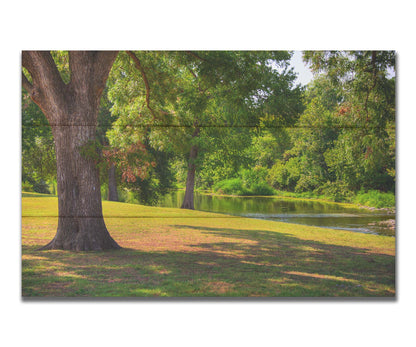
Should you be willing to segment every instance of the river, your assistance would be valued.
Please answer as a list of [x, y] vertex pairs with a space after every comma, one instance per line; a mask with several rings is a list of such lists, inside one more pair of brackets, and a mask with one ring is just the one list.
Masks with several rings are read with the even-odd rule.
[[[234, 215], [251, 218], [262, 219], [328, 228], [380, 235], [396, 236], [394, 228], [383, 226], [383, 223], [388, 224], [388, 221], [395, 220], [395, 214], [382, 210], [373, 211], [359, 208], [347, 207], [335, 203], [273, 197], [240, 197], [220, 196], [195, 193], [194, 202], [196, 210]], [[185, 191], [178, 191], [173, 191], [163, 197], [158, 206], [179, 208], [181, 206]]]

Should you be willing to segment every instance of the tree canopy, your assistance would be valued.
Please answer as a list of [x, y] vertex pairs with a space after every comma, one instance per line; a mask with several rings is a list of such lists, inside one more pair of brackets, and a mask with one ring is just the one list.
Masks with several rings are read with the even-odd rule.
[[[250, 128], [262, 126], [283, 126], [292, 123], [301, 109], [300, 96], [301, 91], [299, 87], [294, 86], [295, 75], [289, 67], [290, 54], [286, 52], [267, 52], [212, 51], [208, 52], [128, 52], [119, 55], [110, 78], [109, 98], [113, 103], [112, 112], [117, 119], [108, 134], [112, 146], [122, 152], [129, 151], [133, 148], [144, 148], [137, 143], [146, 143], [155, 149], [172, 152], [189, 166], [188, 170], [195, 171], [201, 164], [206, 153], [216, 148], [222, 153], [223, 161], [227, 158], [237, 161], [236, 150], [240, 151], [250, 143]], [[141, 169], [150, 167], [135, 161], [132, 165], [134, 169], [127, 169], [130, 180], [146, 171]]]

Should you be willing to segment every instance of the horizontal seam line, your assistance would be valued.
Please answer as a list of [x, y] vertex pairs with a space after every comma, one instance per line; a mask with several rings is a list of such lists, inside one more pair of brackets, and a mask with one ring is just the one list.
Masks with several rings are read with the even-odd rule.
[[[275, 126], [241, 125], [198, 125], [198, 128], [260, 128], [265, 129], [269, 128], [278, 129], [284, 128], [285, 129], [304, 129], [302, 128], [311, 129], [383, 129], [386, 127], [380, 126], [373, 126], [369, 127], [365, 126]], [[195, 125], [151, 125], [145, 124], [143, 125], [138, 125], [130, 126], [132, 125], [122, 126], [112, 126], [118, 128], [143, 128], [147, 127], [154, 128], [195, 128]], [[83, 127], [81, 126], [90, 127], [96, 127], [98, 128], [105, 127], [108, 125], [92, 125], [84, 124], [80, 125], [62, 124], [55, 125], [43, 124], [22, 124], [22, 127]]]
[[[215, 215], [217, 216], [104, 216], [104, 218], [235, 218], [242, 217], [240, 216], [227, 215], [225, 216], [219, 216]], [[47, 217], [52, 218], [54, 217], [59, 218], [103, 218], [102, 216], [63, 216], [53, 215], [40, 216], [22, 215], [22, 218], [43, 218]]]

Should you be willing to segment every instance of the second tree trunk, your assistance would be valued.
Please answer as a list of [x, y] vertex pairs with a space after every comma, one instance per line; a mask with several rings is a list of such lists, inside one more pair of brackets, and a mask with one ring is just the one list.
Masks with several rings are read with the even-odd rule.
[[195, 174], [196, 168], [195, 161], [197, 157], [198, 149], [196, 145], [193, 145], [191, 148], [188, 169], [186, 184], [186, 188], [184, 200], [182, 205], [181, 208], [186, 209], [194, 209], [194, 194], [195, 178]]

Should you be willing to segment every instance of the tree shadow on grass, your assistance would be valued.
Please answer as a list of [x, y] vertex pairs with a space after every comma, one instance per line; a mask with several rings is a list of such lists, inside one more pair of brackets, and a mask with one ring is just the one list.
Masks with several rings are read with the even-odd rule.
[[[224, 242], [201, 245], [209, 252], [215, 252], [219, 249], [225, 249], [238, 250], [242, 256], [242, 262], [249, 262], [258, 266], [257, 270], [263, 269], [276, 273], [270, 269], [277, 268], [280, 276], [288, 275], [301, 283], [306, 284], [311, 281], [325, 283], [331, 283], [342, 288], [361, 288], [357, 293], [368, 295], [381, 294], [375, 287], [390, 287], [384, 292], [387, 296], [394, 295], [395, 275], [395, 257], [390, 255], [373, 253], [366, 249], [354, 247], [334, 245], [311, 240], [303, 240], [287, 234], [262, 230], [243, 230], [193, 226], [192, 229], [198, 229], [205, 232], [226, 238], [252, 241], [255, 243]], [[187, 225], [176, 225], [177, 228], [191, 228]]]
[[22, 293], [24, 297], [40, 296], [47, 297], [188, 297], [298, 297], [395, 297], [395, 256], [371, 253], [367, 249], [353, 247], [332, 245], [320, 242], [300, 239], [287, 234], [262, 230], [246, 230], [174, 225], [175, 232], [188, 229], [196, 230], [204, 235], [215, 236], [215, 242], [201, 240], [190, 245], [190, 251], [146, 251], [134, 249], [123, 249], [119, 251], [78, 253], [62, 251], [34, 252], [34, 246], [23, 248], [24, 259], [22, 265]]

